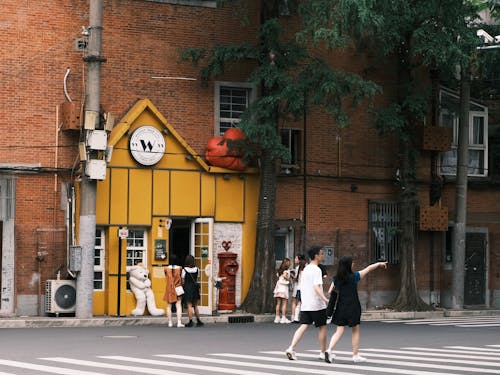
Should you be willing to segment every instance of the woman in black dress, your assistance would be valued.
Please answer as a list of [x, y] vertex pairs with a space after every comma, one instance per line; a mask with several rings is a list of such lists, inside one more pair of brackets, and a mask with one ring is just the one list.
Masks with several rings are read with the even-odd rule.
[[198, 305], [200, 298], [200, 286], [197, 280], [198, 280], [199, 269], [195, 265], [195, 258], [191, 255], [187, 255], [185, 259], [184, 269], [183, 267], [182, 275], [184, 291], [183, 299], [187, 307], [189, 322], [184, 326], [189, 327], [193, 326], [192, 316], [194, 311], [197, 321], [196, 326], [202, 326], [204, 323], [200, 319]]
[[332, 337], [327, 351], [329, 355], [325, 356], [325, 360], [330, 363], [336, 356], [331, 353], [343, 334], [346, 326], [352, 327], [352, 340], [353, 362], [363, 362], [367, 360], [359, 355], [359, 351], [360, 331], [359, 327], [361, 315], [361, 307], [357, 290], [357, 284], [362, 279], [370, 272], [378, 268], [387, 268], [387, 262], [379, 262], [372, 264], [358, 272], [352, 272], [352, 257], [345, 256], [340, 258], [337, 272], [330, 287], [329, 292], [331, 294], [334, 288], [338, 292], [337, 302], [337, 306], [333, 315], [332, 323], [338, 326], [335, 333]]

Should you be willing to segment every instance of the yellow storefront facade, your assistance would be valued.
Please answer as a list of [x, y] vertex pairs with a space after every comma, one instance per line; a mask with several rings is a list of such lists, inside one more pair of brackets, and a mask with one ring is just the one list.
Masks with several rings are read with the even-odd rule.
[[127, 270], [135, 264], [142, 263], [148, 268], [157, 307], [166, 308], [163, 298], [165, 287], [164, 267], [168, 265], [170, 255], [175, 254], [182, 262], [187, 254], [193, 255], [201, 272], [201, 293], [200, 312], [211, 315], [217, 308], [217, 289], [213, 286], [218, 274], [218, 253], [226, 251], [221, 244], [231, 243], [230, 251], [237, 253], [237, 261], [240, 265], [236, 278], [236, 305], [240, 304], [249, 289], [254, 263], [259, 177], [255, 169], [238, 172], [208, 165], [183, 139], [149, 100], [145, 99], [136, 102], [128, 112], [113, 129], [108, 139], [108, 151], [112, 154], [107, 164], [106, 178], [98, 182], [96, 214], [96, 244], [94, 268], [94, 315], [130, 315], [136, 304], [135, 296], [130, 292], [127, 281]]

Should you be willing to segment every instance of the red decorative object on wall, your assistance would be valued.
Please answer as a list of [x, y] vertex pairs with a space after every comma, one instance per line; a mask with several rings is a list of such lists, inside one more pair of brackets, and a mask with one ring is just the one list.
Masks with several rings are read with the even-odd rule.
[[242, 154], [240, 150], [236, 149], [229, 150], [227, 140], [234, 141], [245, 139], [245, 135], [239, 128], [231, 128], [226, 130], [223, 136], [214, 137], [209, 140], [207, 144], [205, 157], [208, 162], [215, 166], [235, 170], [242, 171], [247, 168], [247, 164], [242, 161]]

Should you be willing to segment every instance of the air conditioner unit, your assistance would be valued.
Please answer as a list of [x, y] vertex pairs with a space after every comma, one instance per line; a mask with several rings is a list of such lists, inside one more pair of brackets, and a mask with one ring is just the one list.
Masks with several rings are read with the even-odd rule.
[[76, 304], [76, 287], [75, 280], [47, 280], [46, 282], [45, 309], [46, 313], [52, 314], [67, 313], [71, 313], [75, 312]]

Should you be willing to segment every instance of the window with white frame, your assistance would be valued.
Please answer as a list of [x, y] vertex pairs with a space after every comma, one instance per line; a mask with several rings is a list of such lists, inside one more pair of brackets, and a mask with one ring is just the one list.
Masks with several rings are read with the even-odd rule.
[[299, 171], [300, 167], [299, 163], [300, 155], [300, 135], [301, 133], [299, 129], [284, 128], [280, 130], [281, 140], [282, 143], [286, 148], [289, 152], [290, 160], [281, 164], [281, 173], [286, 175], [295, 174]]
[[276, 268], [278, 268], [283, 260], [283, 259], [288, 258], [293, 260], [294, 254], [294, 231], [292, 227], [284, 227], [276, 230], [274, 238], [275, 238], [275, 254]]
[[225, 131], [232, 127], [236, 127], [239, 122], [242, 114], [248, 107], [255, 97], [255, 91], [253, 85], [241, 83], [216, 82], [215, 87], [215, 121], [215, 135], [223, 135]]
[[127, 251], [126, 249], [127, 256], [126, 261], [127, 271], [131, 267], [140, 263], [147, 265], [147, 249], [146, 232], [143, 230], [129, 229], [129, 233], [127, 239]]
[[105, 233], [103, 229], [96, 229], [95, 239], [94, 256], [94, 290], [104, 290], [105, 284], [105, 280], [104, 276], [105, 272], [104, 268], [105, 266]]
[[[469, 117], [468, 152], [468, 176], [475, 177], [484, 177], [488, 175], [488, 108], [479, 104], [474, 102], [470, 102]], [[440, 159], [440, 170], [442, 175], [456, 176], [458, 142], [459, 130], [459, 97], [452, 93], [442, 90], [440, 94], [441, 109], [440, 114], [440, 126], [451, 128], [453, 134], [452, 147], [450, 151], [442, 152]]]
[[15, 180], [7, 178], [0, 178], [0, 220], [9, 220], [14, 219], [15, 213]]

